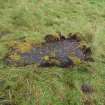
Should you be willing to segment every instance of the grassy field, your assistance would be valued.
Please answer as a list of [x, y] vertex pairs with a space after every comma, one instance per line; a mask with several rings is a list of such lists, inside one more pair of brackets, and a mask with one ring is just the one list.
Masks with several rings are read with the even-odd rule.
[[[9, 105], [9, 102], [11, 103], [10, 105], [105, 105], [105, 0], [0, 0], [0, 105]], [[95, 62], [91, 63], [89, 67], [83, 65], [72, 68], [67, 69], [55, 67], [49, 68], [38, 68], [33, 65], [25, 67], [9, 67], [4, 64], [2, 60], [8, 50], [8, 45], [14, 41], [24, 36], [26, 37], [26, 40], [38, 42], [41, 42], [46, 34], [50, 33], [54, 33], [58, 31], [67, 34], [70, 32], [80, 32], [84, 36], [86, 40], [91, 46], [93, 51], [93, 55]], [[86, 94], [81, 91], [81, 84], [90, 84], [94, 88], [94, 92], [90, 94]]]

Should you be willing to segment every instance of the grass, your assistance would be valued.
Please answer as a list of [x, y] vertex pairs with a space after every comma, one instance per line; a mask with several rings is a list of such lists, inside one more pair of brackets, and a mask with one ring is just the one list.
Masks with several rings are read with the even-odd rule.
[[[0, 97], [5, 97], [4, 100], [11, 101], [12, 105], [16, 104], [17, 105], [104, 105], [105, 103], [105, 45], [105, 5], [105, 1], [103, 0], [45, 0], [0, 0], [0, 58]], [[8, 47], [7, 45], [20, 38], [26, 35], [26, 39], [30, 41], [31, 40], [37, 42], [42, 41], [45, 35], [49, 33], [56, 33], [54, 32], [59, 31], [67, 35], [70, 32], [81, 32], [84, 37], [85, 37], [87, 42], [91, 45], [93, 51], [93, 55], [95, 62], [90, 64], [92, 65], [87, 70], [84, 65], [72, 68], [66, 69], [54, 67], [52, 68], [38, 68], [33, 65], [26, 67], [9, 67], [4, 65], [2, 59], [8, 51]], [[90, 95], [83, 94], [81, 90], [81, 86], [84, 82], [92, 85], [95, 91]], [[0, 105], [5, 105], [3, 103], [0, 98]]]

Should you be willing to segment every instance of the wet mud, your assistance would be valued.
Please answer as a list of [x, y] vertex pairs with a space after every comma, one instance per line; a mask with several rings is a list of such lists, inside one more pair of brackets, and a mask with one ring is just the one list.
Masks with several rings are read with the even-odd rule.
[[85, 62], [91, 59], [92, 53], [92, 52], [90, 47], [86, 47], [88, 46], [85, 41], [84, 41], [76, 34], [75, 33], [73, 34], [69, 33], [71, 34], [65, 36], [68, 36], [66, 37], [60, 34], [56, 35], [57, 36], [49, 34], [45, 36], [44, 41], [41, 43], [30, 43], [24, 40], [25, 41], [18, 42], [18, 41], [13, 44], [9, 49], [9, 50], [4, 59], [5, 64], [9, 65], [20, 66], [24, 66], [28, 65], [35, 64], [38, 66], [45, 67], [55, 66], [64, 67], [73, 67], [75, 65], [82, 64], [80, 63]]

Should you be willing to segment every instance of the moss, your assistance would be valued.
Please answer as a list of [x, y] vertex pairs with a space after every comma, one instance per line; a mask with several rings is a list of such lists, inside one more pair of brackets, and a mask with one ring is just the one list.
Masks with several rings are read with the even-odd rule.
[[21, 57], [19, 54], [15, 53], [11, 54], [9, 57], [11, 60], [18, 61], [22, 58]]
[[42, 59], [46, 61], [49, 61], [50, 57], [49, 59], [49, 55], [48, 57], [47, 55], [42, 58]]
[[16, 44], [18, 45], [14, 47], [16, 48], [17, 49], [22, 53], [30, 51], [32, 49], [32, 45], [29, 43], [26, 42], [22, 43]]
[[11, 48], [20, 53], [22, 53], [30, 51], [32, 48], [32, 43], [30, 42], [24, 42], [14, 41], [10, 43], [9, 46]]
[[72, 60], [75, 65], [77, 65], [81, 64], [81, 62], [80, 58], [79, 58], [74, 54], [76, 53], [70, 53], [69, 58]]

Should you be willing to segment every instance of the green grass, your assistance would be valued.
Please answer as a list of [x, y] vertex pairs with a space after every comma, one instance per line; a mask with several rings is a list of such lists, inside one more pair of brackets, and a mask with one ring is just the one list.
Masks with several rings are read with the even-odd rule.
[[[11, 101], [13, 104], [20, 105], [105, 105], [105, 47], [105, 0], [0, 0], [0, 33], [6, 32], [5, 36], [0, 37], [0, 93], [0, 97], [5, 97], [5, 100]], [[81, 32], [84, 37], [85, 37], [87, 42], [91, 45], [93, 52], [93, 56], [95, 60], [87, 70], [85, 66], [66, 69], [54, 67], [52, 68], [38, 68], [34, 66], [34, 65], [22, 68], [21, 67], [15, 68], [17, 67], [8, 67], [3, 64], [2, 59], [8, 51], [8, 47], [7, 44], [22, 37], [22, 36], [26, 36], [27, 40], [32, 40], [36, 42], [42, 41], [45, 35], [49, 33], [56, 33], [54, 32], [59, 31], [65, 34], [72, 32]], [[84, 83], [88, 83], [92, 85], [95, 91], [91, 95], [87, 95], [81, 92], [81, 85]], [[90, 104], [83, 104], [86, 99], [92, 103]], [[2, 105], [1, 100], [0, 101], [0, 105]]]

